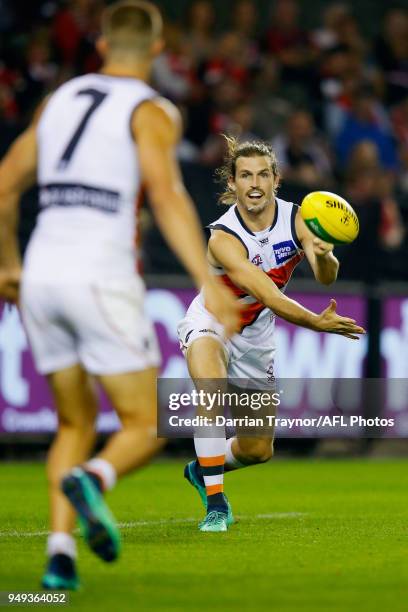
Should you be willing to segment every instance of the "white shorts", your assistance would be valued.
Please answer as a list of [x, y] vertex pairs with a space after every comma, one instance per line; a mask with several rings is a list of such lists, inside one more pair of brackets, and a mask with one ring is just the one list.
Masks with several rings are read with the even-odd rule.
[[109, 375], [143, 370], [160, 364], [160, 354], [153, 325], [144, 313], [144, 284], [137, 276], [129, 279], [90, 284], [69, 284], [45, 283], [23, 280], [21, 294], [21, 314], [37, 368], [40, 373], [47, 374], [81, 363], [89, 373], [97, 375]]
[[273, 326], [270, 327], [270, 331], [262, 334], [261, 339], [256, 337], [249, 339], [237, 334], [226, 340], [223, 327], [205, 308], [201, 302], [200, 296], [197, 296], [191, 304], [184, 319], [180, 321], [177, 331], [181, 350], [185, 356], [192, 343], [197, 339], [203, 337], [210, 337], [215, 339], [223, 346], [228, 365], [227, 376], [237, 386], [249, 389], [253, 388], [270, 389], [275, 385], [274, 368], [275, 348], [273, 334]]

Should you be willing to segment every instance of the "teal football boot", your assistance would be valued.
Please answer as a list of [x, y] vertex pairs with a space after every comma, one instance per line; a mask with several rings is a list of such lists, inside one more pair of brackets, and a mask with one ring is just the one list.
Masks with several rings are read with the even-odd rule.
[[62, 490], [77, 512], [82, 534], [91, 550], [104, 561], [109, 562], [116, 560], [120, 551], [120, 534], [115, 520], [103, 498], [102, 494], [92, 479], [83, 468], [75, 467], [62, 481], [61, 486]]
[[[197, 472], [196, 465], [197, 467], [197, 461], [193, 460], [186, 465], [184, 469], [184, 476], [193, 487], [197, 490], [199, 494], [204, 507], [207, 511], [207, 499], [206, 490], [203, 479]], [[231, 506], [226, 495], [224, 494], [228, 509], [227, 520], [227, 527], [231, 526], [235, 521], [233, 515]]]
[[209, 512], [203, 521], [199, 525], [199, 530], [203, 532], [226, 532], [228, 529], [228, 517], [226, 513], [214, 510]]
[[46, 570], [41, 582], [41, 586], [45, 589], [50, 590], [70, 590], [75, 591], [79, 589], [80, 585], [75, 566], [75, 561], [67, 555], [63, 554], [56, 554], [49, 559]]

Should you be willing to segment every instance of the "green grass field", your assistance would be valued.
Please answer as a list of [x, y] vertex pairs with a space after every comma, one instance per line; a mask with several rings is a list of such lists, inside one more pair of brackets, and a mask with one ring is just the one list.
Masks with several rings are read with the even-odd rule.
[[[197, 531], [197, 522], [203, 515], [198, 496], [182, 478], [182, 464], [178, 462], [159, 462], [122, 482], [108, 497], [119, 522], [123, 523], [123, 555], [115, 565], [104, 565], [80, 543], [79, 568], [83, 585], [81, 592], [71, 595], [70, 609], [114, 611], [140, 610], [186, 611], [207, 610], [261, 611], [270, 610], [394, 610], [408, 610], [408, 461], [400, 460], [368, 462], [359, 460], [341, 461], [277, 461], [226, 475], [227, 491], [239, 521], [225, 534], [204, 534]], [[43, 567], [47, 510], [45, 474], [43, 465], [25, 463], [0, 465], [1, 498], [0, 503], [0, 590], [38, 591]]]

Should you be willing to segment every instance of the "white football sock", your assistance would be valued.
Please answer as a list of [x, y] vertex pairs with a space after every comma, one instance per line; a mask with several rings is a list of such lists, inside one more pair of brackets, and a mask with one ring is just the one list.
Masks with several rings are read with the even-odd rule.
[[77, 554], [76, 544], [74, 538], [70, 534], [63, 532], [53, 532], [48, 536], [47, 545], [47, 555], [50, 557], [57, 554], [63, 554], [68, 556], [76, 560]]
[[237, 460], [232, 451], [232, 443], [237, 438], [233, 437], [226, 440], [226, 449], [225, 466], [229, 471], [239, 469], [248, 466], [244, 464]]
[[105, 460], [101, 458], [94, 458], [84, 464], [85, 469], [95, 473], [100, 477], [103, 483], [103, 490], [111, 490], [115, 486], [117, 478], [116, 471], [112, 464]]

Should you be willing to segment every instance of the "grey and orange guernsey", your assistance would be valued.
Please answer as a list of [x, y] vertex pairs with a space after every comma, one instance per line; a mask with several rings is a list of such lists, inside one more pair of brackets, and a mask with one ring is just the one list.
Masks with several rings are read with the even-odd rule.
[[[223, 328], [206, 309], [202, 292], [193, 300], [184, 319], [177, 325], [181, 350], [186, 353], [191, 343], [198, 338], [207, 336], [216, 339], [223, 345], [228, 364], [228, 378], [234, 379], [237, 385], [240, 378], [244, 387], [253, 380], [256, 387], [268, 388], [268, 384], [274, 382], [274, 360], [276, 351], [274, 337], [275, 315], [271, 310], [233, 283], [223, 268], [212, 266], [212, 271], [232, 290], [243, 305], [240, 332], [229, 339], [225, 338]], [[226, 213], [208, 226], [211, 232], [222, 231], [235, 236], [246, 249], [248, 260], [266, 273], [282, 292], [285, 291], [294, 269], [300, 263], [304, 256], [301, 244], [296, 234], [295, 219], [299, 207], [295, 204], [276, 198], [275, 216], [271, 226], [259, 232], [254, 232], [249, 229], [242, 218], [236, 205], [231, 206]]]

